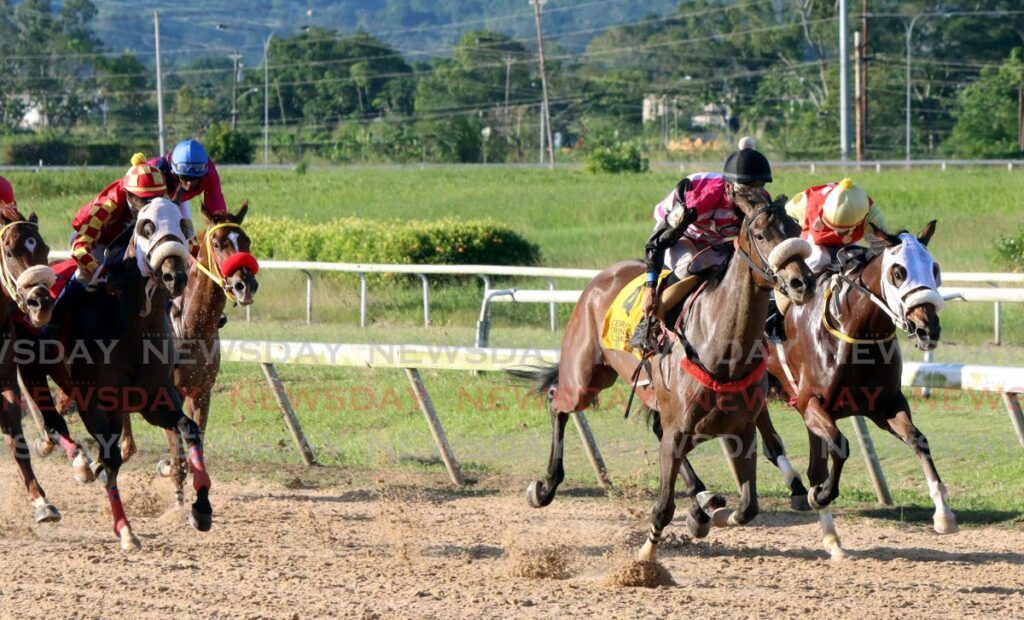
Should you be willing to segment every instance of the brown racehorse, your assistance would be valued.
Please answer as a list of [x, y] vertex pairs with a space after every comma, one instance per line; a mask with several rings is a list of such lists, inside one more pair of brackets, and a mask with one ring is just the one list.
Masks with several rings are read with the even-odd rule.
[[[741, 234], [735, 243], [735, 253], [723, 275], [694, 300], [683, 331], [686, 344], [677, 343], [669, 353], [656, 355], [650, 365], [650, 384], [638, 387], [638, 396], [647, 407], [658, 413], [661, 430], [660, 462], [661, 484], [652, 514], [649, 538], [641, 552], [641, 559], [653, 559], [661, 534], [673, 517], [675, 480], [682, 465], [692, 507], [687, 519], [690, 530], [706, 536], [711, 520], [705, 509], [722, 509], [719, 497], [704, 493], [703, 483], [695, 476], [686, 456], [695, 446], [710, 438], [728, 436], [739, 439], [739, 449], [733, 451], [733, 460], [741, 485], [741, 503], [737, 513], [717, 513], [715, 518], [735, 524], [746, 523], [757, 514], [755, 423], [764, 406], [767, 383], [764, 373], [763, 332], [771, 288], [776, 288], [801, 305], [809, 296], [814, 281], [803, 259], [810, 253], [807, 243], [799, 239], [799, 226], [784, 213], [785, 196], [770, 204], [762, 190], [737, 192], [734, 201], [744, 216]], [[564, 430], [570, 413], [584, 410], [619, 377], [630, 380], [639, 363], [631, 353], [603, 349], [599, 343], [604, 317], [620, 290], [645, 271], [643, 263], [633, 261], [616, 264], [597, 275], [584, 290], [567, 325], [558, 366], [518, 375], [533, 377], [549, 395], [553, 434], [547, 476], [529, 486], [527, 496], [532, 507], [549, 505], [564, 477], [562, 453]], [[685, 363], [703, 369], [703, 379], [682, 370]]]
[[[821, 287], [812, 302], [786, 313], [786, 332], [790, 336], [784, 346], [771, 347], [768, 370], [806, 422], [810, 444], [808, 475], [812, 488], [806, 500], [819, 512], [825, 547], [835, 559], [843, 554], [829, 506], [839, 493], [839, 480], [850, 446], [836, 424], [839, 419], [855, 415], [864, 416], [911, 447], [920, 460], [935, 504], [934, 527], [938, 533], [954, 533], [958, 528], [947, 499], [947, 492], [933, 464], [926, 436], [913, 424], [909, 405], [901, 389], [902, 362], [896, 337], [897, 325], [907, 331], [923, 351], [935, 349], [940, 336], [939, 310], [943, 300], [937, 291], [940, 271], [925, 248], [934, 233], [936, 222], [932, 220], [916, 238], [909, 234], [890, 235], [876, 228], [882, 247], [844, 262], [847, 266]], [[768, 415], [758, 421], [768, 459], [778, 466], [794, 493], [794, 507], [798, 507], [802, 483], [793, 469]]]
[[[32, 352], [22, 349], [18, 321], [27, 320], [30, 327], [39, 327], [49, 322], [54, 304], [49, 288], [55, 280], [55, 273], [47, 265], [49, 248], [38, 232], [38, 217], [33, 213], [26, 219], [14, 206], [5, 206], [0, 211], [0, 281], [3, 289], [3, 302], [0, 306], [0, 342], [3, 346], [0, 352], [0, 428], [20, 470], [30, 499], [35, 509], [35, 521], [40, 522], [60, 521], [60, 513], [48, 500], [32, 469], [29, 448], [22, 426], [21, 395], [18, 384], [18, 367], [29, 360], [19, 361], [24, 354]], [[62, 417], [48, 411], [43, 417], [48, 430], [69, 439], [67, 427]]]
[[185, 222], [177, 205], [158, 197], [140, 211], [136, 221], [111, 247], [123, 247], [128, 238], [123, 260], [111, 260], [112, 248], [103, 266], [109, 275], [106, 290], [81, 289], [74, 301], [74, 310], [66, 319], [64, 338], [69, 353], [64, 360], [70, 377], [53, 376], [65, 393], [72, 394], [86, 428], [98, 443], [115, 530], [125, 550], [140, 546], [126, 516], [117, 487], [117, 476], [123, 460], [118, 445], [125, 415], [139, 410], [148, 422], [166, 429], [177, 429], [188, 445], [196, 498], [191, 510], [190, 524], [202, 532], [212, 527], [212, 508], [209, 501], [210, 479], [206, 471], [200, 428], [183, 413], [181, 398], [173, 383], [173, 372], [176, 359], [167, 308], [170, 300], [184, 293], [188, 278]]
[[[242, 227], [249, 203], [244, 202], [237, 213], [210, 213], [204, 206], [202, 211], [207, 220], [207, 229], [200, 234], [200, 254], [189, 270], [189, 282], [182, 299], [180, 311], [171, 313], [180, 362], [175, 366], [174, 383], [185, 398], [185, 412], [205, 433], [210, 409], [211, 396], [220, 368], [219, 322], [228, 300], [243, 306], [252, 304], [259, 285], [255, 277], [259, 265], [250, 253], [251, 241]], [[161, 475], [174, 475], [177, 504], [183, 504], [183, 486], [186, 476], [185, 461], [180, 459], [181, 466], [172, 469], [171, 459], [162, 459], [156, 468]], [[123, 456], [128, 457], [135, 449], [129, 420], [126, 416], [122, 449]], [[182, 446], [178, 433], [167, 430], [170, 454], [180, 453]]]

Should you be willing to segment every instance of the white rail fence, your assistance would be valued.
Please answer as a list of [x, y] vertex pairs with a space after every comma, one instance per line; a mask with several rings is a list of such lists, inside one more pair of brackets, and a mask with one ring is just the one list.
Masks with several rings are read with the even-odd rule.
[[[293, 409], [285, 387], [276, 372], [275, 364], [293, 364], [380, 369], [400, 369], [404, 371], [453, 484], [462, 485], [464, 481], [458, 462], [419, 370], [427, 369], [451, 371], [500, 371], [515, 367], [542, 365], [557, 362], [559, 354], [556, 350], [413, 345], [354, 344], [225, 340], [221, 344], [223, 361], [260, 364], [273, 391], [286, 424], [305, 463], [312, 466], [316, 459], [302, 430], [297, 412]], [[904, 363], [901, 383], [905, 387], [969, 390], [1001, 394], [1019, 443], [1024, 449], [1024, 420], [1019, 399], [1024, 390], [1024, 368], [932, 363]], [[880, 503], [887, 505], [892, 503], [881, 467], [863, 418], [856, 417], [854, 427]], [[573, 418], [599, 484], [610, 485], [608, 473], [584, 413], [576, 413]]]

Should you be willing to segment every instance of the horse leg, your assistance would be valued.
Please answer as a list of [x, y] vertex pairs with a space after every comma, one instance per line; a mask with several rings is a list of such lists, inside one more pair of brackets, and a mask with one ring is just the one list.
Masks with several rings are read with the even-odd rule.
[[205, 433], [207, 426], [211, 403], [211, 394], [208, 390], [194, 398], [190, 397], [186, 399], [186, 414], [198, 424], [201, 430]]
[[9, 386], [3, 390], [3, 399], [0, 405], [0, 429], [5, 436], [5, 440], [20, 470], [30, 499], [35, 511], [34, 518], [37, 523], [60, 521], [61, 516], [56, 507], [45, 497], [45, 493], [35, 476], [31, 464], [29, 447], [25, 437], [21, 422], [21, 411], [17, 393], [14, 388]]
[[[209, 499], [211, 481], [206, 469], [202, 441], [202, 431], [196, 423], [182, 412], [181, 400], [175, 387], [172, 385], [165, 388], [172, 406], [144, 412], [144, 417], [152, 424], [179, 433], [181, 438], [188, 447], [188, 461], [191, 466], [193, 482], [196, 498], [192, 505], [189, 520], [190, 524], [199, 531], [208, 531], [212, 526], [213, 511]], [[172, 455], [172, 460], [176, 458], [179, 451]]]
[[740, 486], [740, 499], [738, 509], [727, 516], [727, 524], [731, 526], [744, 525], [754, 519], [759, 512], [756, 485], [756, 442], [757, 436], [755, 424], [751, 424], [737, 435], [737, 450], [729, 455]]
[[126, 414], [123, 418], [122, 436], [120, 444], [122, 463], [127, 463], [133, 455], [137, 452], [137, 448], [133, 433], [130, 415]]
[[786, 454], [784, 445], [771, 420], [767, 407], [766, 406], [758, 417], [757, 428], [761, 436], [766, 458], [781, 471], [784, 483], [791, 492], [791, 509], [804, 512], [812, 510], [807, 499], [808, 492], [799, 474], [793, 467]]
[[[34, 401], [41, 412], [47, 435], [45, 439], [35, 442], [36, 453], [46, 457], [58, 444], [62, 448], [72, 467], [74, 479], [81, 484], [90, 483], [96, 479], [93, 469], [94, 464], [81, 444], [73, 440], [66, 422], [57, 403], [54, 398], [47, 383], [45, 371], [36, 363], [24, 365], [19, 368], [26, 391], [26, 397]], [[71, 398], [58, 388], [58, 394], [66, 400]]]
[[122, 462], [122, 455], [119, 447], [121, 430], [127, 414], [102, 411], [93, 403], [81, 416], [90, 433], [99, 444], [99, 458], [105, 471], [105, 487], [110, 505], [114, 524], [114, 533], [119, 537], [122, 550], [130, 551], [141, 548], [140, 542], [132, 530], [121, 500], [117, 483], [117, 478]]
[[[178, 428], [164, 430], [167, 436], [169, 449], [169, 459], [162, 459], [158, 465], [158, 474], [172, 477], [175, 490], [175, 501], [178, 508], [184, 508], [184, 486], [188, 472], [188, 466], [184, 451], [184, 445]], [[166, 469], [162, 466], [166, 465]]]
[[530, 484], [527, 490], [527, 499], [530, 506], [536, 508], [545, 507], [551, 503], [555, 495], [557, 488], [564, 479], [563, 454], [565, 428], [569, 417], [568, 413], [557, 412], [551, 409], [552, 436], [547, 473], [543, 480], [537, 480]]
[[[691, 500], [691, 506], [686, 516], [686, 526], [692, 538], [704, 538], [709, 534], [712, 524], [712, 518], [708, 513], [725, 507], [725, 500], [720, 495], [708, 493], [705, 484], [697, 475], [687, 457], [683, 455], [679, 472], [682, 477], [684, 485], [684, 492]], [[708, 508], [707, 513], [704, 507]]]
[[661, 482], [659, 492], [652, 510], [650, 531], [647, 540], [639, 552], [639, 561], [653, 561], [664, 529], [671, 521], [674, 514], [675, 506], [674, 496], [676, 479], [684, 456], [684, 441], [681, 433], [673, 431], [663, 437], [660, 446], [660, 472]]
[[887, 425], [882, 427], [887, 430], [908, 445], [919, 459], [926, 478], [928, 489], [936, 508], [933, 518], [933, 527], [936, 532], [942, 534], [954, 533], [958, 531], [956, 518], [949, 505], [947, 490], [938, 473], [932, 458], [927, 438], [912, 422], [909, 404], [901, 394], [898, 402], [896, 415], [886, 420]]
[[[808, 496], [809, 503], [819, 513], [819, 522], [823, 535], [822, 543], [833, 560], [843, 559], [844, 555], [829, 504], [838, 496], [838, 485], [842, 467], [849, 453], [849, 444], [836, 425], [834, 420], [824, 410], [817, 398], [811, 398], [806, 409], [803, 413], [809, 436], [810, 450], [808, 477], [812, 488]], [[828, 470], [828, 460], [830, 456], [833, 464], [832, 470]]]

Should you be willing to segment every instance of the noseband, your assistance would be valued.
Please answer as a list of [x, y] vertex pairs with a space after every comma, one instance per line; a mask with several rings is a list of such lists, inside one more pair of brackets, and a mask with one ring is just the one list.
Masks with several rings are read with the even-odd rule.
[[[23, 313], [28, 313], [27, 304], [22, 300], [18, 291], [17, 280], [11, 271], [6, 251], [0, 255], [0, 283], [7, 294]], [[8, 233], [19, 225], [23, 224], [32, 226], [38, 228], [37, 224], [28, 220], [21, 220], [9, 223], [0, 228], [0, 250], [2, 250], [4, 245], [4, 241]]]

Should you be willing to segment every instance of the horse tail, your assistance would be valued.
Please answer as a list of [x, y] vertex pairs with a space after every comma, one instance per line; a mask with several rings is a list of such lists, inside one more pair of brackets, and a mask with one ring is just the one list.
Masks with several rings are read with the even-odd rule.
[[533, 384], [535, 391], [538, 395], [546, 395], [553, 387], [557, 386], [559, 374], [559, 365], [557, 363], [548, 365], [539, 365], [517, 368], [512, 368], [505, 371], [514, 380]]
[[660, 412], [651, 408], [646, 405], [642, 405], [641, 409], [641, 413], [644, 417], [645, 421], [645, 425], [649, 427], [658, 439], [662, 440], [663, 430], [661, 424]]

